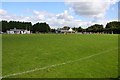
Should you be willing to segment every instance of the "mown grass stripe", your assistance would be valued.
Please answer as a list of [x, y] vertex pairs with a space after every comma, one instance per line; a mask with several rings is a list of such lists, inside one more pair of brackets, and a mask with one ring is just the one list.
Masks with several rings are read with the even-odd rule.
[[65, 63], [56, 64], [44, 67], [40, 68], [37, 68], [27, 71], [16, 73], [3, 76], [2, 78], [12, 77], [13, 76], [25, 74], [37, 71], [42, 70], [49, 68], [55, 67], [67, 64], [79, 61], [91, 58], [98, 55], [112, 51], [117, 49], [119, 48], [116, 48], [108, 50], [95, 54], [85, 57], [75, 60], [71, 61], [63, 62]]

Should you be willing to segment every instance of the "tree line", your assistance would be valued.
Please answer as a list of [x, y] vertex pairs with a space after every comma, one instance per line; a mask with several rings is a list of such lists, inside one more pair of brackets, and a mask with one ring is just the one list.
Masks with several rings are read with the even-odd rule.
[[4, 21], [0, 21], [0, 25], [1, 23], [2, 25], [1, 31], [3, 32], [7, 32], [6, 31], [14, 28], [19, 29], [23, 29], [32, 31], [34, 33], [40, 33], [38, 32], [46, 33], [50, 32], [50, 26], [46, 23], [37, 23], [33, 25], [32, 24], [31, 22], [27, 22], [13, 21], [8, 21], [10, 22]]
[[72, 29], [78, 32], [82, 32], [95, 33], [102, 33], [115, 34], [120, 34], [120, 22], [118, 21], [113, 21], [108, 23], [107, 23], [105, 27], [105, 29], [102, 24], [96, 24], [92, 25], [85, 29], [84, 29], [81, 27], [75, 28], [75, 27]]
[[[0, 20], [0, 24], [2, 24], [2, 28], [1, 26], [0, 31], [5, 32], [8, 30], [15, 28], [20, 29], [24, 29], [32, 31], [34, 33], [40, 33], [38, 32], [42, 33], [46, 33], [50, 32], [55, 33], [56, 31], [56, 29], [51, 29], [49, 25], [50, 24], [45, 23], [47, 22], [41, 23], [39, 23], [39, 22], [33, 25], [32, 24], [31, 22], [27, 22], [13, 21], [8, 21], [10, 22], [6, 21], [2, 20], [1, 22]], [[82, 32], [82, 33], [86, 32], [91, 33], [104, 33], [102, 32], [112, 34], [112, 33], [115, 34], [120, 34], [120, 22], [118, 21], [114, 21], [107, 23], [105, 27], [105, 29], [102, 24], [96, 24], [92, 25], [85, 29], [84, 29], [81, 27], [76, 28], [78, 27], [71, 28], [75, 31], [78, 32]], [[66, 27], [64, 25], [63, 29], [65, 27], [65, 29], [69, 29], [71, 27]]]

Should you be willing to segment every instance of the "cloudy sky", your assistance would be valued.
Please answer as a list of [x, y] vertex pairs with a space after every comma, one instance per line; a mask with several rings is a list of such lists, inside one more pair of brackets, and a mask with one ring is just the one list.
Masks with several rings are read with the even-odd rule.
[[21, 1], [16, 2], [13, 0], [2, 0], [2, 2], [0, 2], [0, 20], [5, 20], [9, 21], [11, 20], [32, 22], [32, 24], [34, 24], [38, 22], [47, 22], [51, 27], [52, 28], [59, 28], [64, 26], [77, 27], [82, 26], [83, 28], [87, 28], [86, 27], [96, 23], [105, 25], [107, 22], [111, 21], [115, 20], [114, 21], [118, 20], [118, 2], [119, 0], [83, 0], [65, 0], [57, 1], [57, 2], [54, 0], [50, 1], [43, 1], [45, 2], [38, 0], [40, 1], [30, 0], [25, 1], [27, 2]]

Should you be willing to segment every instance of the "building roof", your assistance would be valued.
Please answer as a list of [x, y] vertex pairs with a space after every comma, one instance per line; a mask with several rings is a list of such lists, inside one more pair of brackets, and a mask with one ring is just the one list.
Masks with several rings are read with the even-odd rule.
[[15, 29], [10, 29], [10, 31], [26, 31], [23, 29], [19, 29], [13, 28]]
[[73, 31], [71, 27], [69, 30], [69, 31]]

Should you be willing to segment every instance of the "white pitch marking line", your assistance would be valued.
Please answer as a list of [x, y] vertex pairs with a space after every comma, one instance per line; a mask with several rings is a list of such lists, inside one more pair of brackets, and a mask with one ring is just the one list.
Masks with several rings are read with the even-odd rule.
[[113, 48], [115, 49], [107, 50], [105, 51], [100, 53], [91, 55], [86, 57], [81, 58], [76, 60], [64, 62], [65, 63], [56, 64], [44, 67], [40, 68], [36, 68], [32, 70], [21, 72], [12, 74], [6, 75], [0, 78], [4, 78], [18, 75], [29, 73], [37, 71], [42, 70], [49, 68], [56, 67], [57, 66], [64, 65], [70, 63], [76, 62], [82, 60], [88, 59], [95, 56], [108, 52], [112, 51], [113, 50], [117, 49], [118, 48]]

